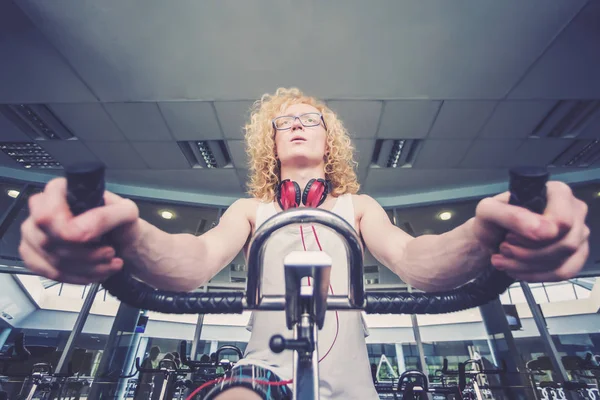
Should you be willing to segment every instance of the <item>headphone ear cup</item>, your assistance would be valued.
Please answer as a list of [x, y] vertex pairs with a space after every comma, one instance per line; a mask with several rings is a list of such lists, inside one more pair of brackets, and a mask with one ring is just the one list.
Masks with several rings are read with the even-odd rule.
[[316, 180], [315, 179], [311, 179], [306, 185], [302, 193], [302, 202], [305, 206], [309, 207], [311, 206], [309, 200], [313, 200], [309, 198], [309, 194], [311, 189], [313, 185]]
[[309, 207], [319, 207], [325, 200], [329, 192], [329, 186], [328, 182], [323, 179], [311, 179], [307, 184], [303, 192], [303, 204]]
[[299, 185], [295, 182], [287, 179], [278, 184], [277, 197], [276, 195], [278, 203], [282, 210], [286, 210], [290, 208], [298, 207], [300, 203], [301, 198]]
[[298, 207], [301, 203], [301, 191], [300, 187], [298, 183], [294, 181], [292, 181], [293, 183], [294, 193], [295, 207]]
[[281, 208], [282, 209], [284, 209], [284, 205], [282, 203], [282, 195], [283, 197], [282, 191], [282, 187], [284, 183], [284, 180], [277, 185], [275, 194], [277, 202]]

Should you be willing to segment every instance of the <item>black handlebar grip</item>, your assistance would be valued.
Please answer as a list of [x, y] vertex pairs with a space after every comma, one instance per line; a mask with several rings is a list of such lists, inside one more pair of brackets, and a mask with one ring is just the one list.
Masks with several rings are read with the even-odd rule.
[[509, 204], [521, 206], [526, 208], [535, 213], [542, 214], [546, 208], [547, 202], [547, 193], [546, 184], [548, 180], [549, 174], [546, 168], [540, 167], [519, 167], [510, 170], [510, 181], [509, 185], [510, 197]]
[[89, 162], [72, 165], [65, 168], [67, 183], [67, 201], [71, 210], [74, 215], [78, 215], [93, 208], [104, 205], [104, 201], [103, 197], [105, 189], [105, 167], [102, 163], [96, 162]]

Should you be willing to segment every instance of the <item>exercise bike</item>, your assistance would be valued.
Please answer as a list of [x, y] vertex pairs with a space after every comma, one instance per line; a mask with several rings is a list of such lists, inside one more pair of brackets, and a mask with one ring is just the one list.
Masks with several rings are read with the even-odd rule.
[[[226, 360], [222, 360], [221, 355], [226, 352], [232, 352], [238, 355], [239, 359], [243, 359], [243, 353], [237, 346], [229, 345], [222, 345], [214, 354], [214, 359], [207, 361], [197, 361], [189, 359], [187, 352], [187, 342], [183, 340], [180, 343], [180, 354], [182, 364], [187, 365], [192, 371], [192, 380], [186, 380], [186, 387], [189, 388], [193, 386], [200, 387], [207, 382], [212, 381], [221, 377], [227, 372], [234, 367], [235, 363]], [[205, 395], [210, 389], [195, 394], [195, 396], [200, 396]]]
[[163, 359], [159, 362], [158, 369], [141, 367], [139, 357], [137, 357], [135, 364], [136, 370], [140, 373], [157, 374], [162, 378], [159, 383], [160, 387], [154, 381], [150, 398], [155, 398], [154, 392], [158, 390], [159, 393], [158, 400], [169, 400], [182, 399], [183, 392], [188, 386], [184, 380], [179, 380], [178, 377], [184, 377], [191, 372], [193, 372], [193, 368], [186, 368], [184, 369], [178, 368], [174, 360]]
[[[245, 310], [285, 311], [287, 329], [294, 333], [294, 339], [286, 339], [281, 335], [274, 335], [269, 342], [273, 352], [294, 351], [293, 394], [294, 400], [311, 400], [319, 398], [319, 370], [317, 349], [318, 333], [323, 325], [326, 311], [331, 310], [361, 312], [380, 314], [435, 314], [452, 312], [479, 306], [495, 299], [515, 281], [504, 273], [489, 267], [475, 280], [451, 291], [429, 293], [366, 292], [364, 286], [363, 263], [363, 251], [360, 238], [351, 225], [338, 215], [328, 211], [312, 208], [295, 208], [274, 215], [259, 227], [251, 240], [248, 251], [248, 276], [246, 292], [183, 293], [158, 290], [135, 279], [125, 269], [107, 279], [102, 285], [108, 292], [121, 301], [134, 307], [165, 313], [209, 314], [214, 313], [241, 313]], [[325, 252], [292, 252], [284, 258], [285, 295], [264, 295], [261, 290], [262, 268], [266, 244], [273, 234], [286, 226], [300, 223], [321, 225], [337, 233], [344, 241], [348, 261], [349, 285], [348, 295], [328, 295], [329, 280], [332, 260]], [[103, 205], [104, 181], [104, 165], [97, 163], [85, 163], [66, 168], [67, 188], [67, 200], [73, 214], [77, 215], [94, 207]], [[545, 169], [533, 168], [512, 169], [510, 177], [511, 204], [522, 206], [541, 214], [546, 206], [546, 183], [549, 175]], [[308, 276], [314, 283], [308, 288], [301, 286], [301, 281]]]
[[[47, 362], [34, 363], [29, 374], [18, 373], [12, 373], [7, 371], [3, 371], [3, 375], [10, 377], [26, 378], [20, 392], [17, 396], [17, 400], [32, 400], [34, 397], [43, 400], [50, 400], [57, 396], [61, 389], [61, 379], [73, 376], [72, 368], [70, 362], [68, 365], [68, 371], [65, 373], [58, 373], [54, 371], [52, 365]], [[30, 383], [28, 390], [24, 388], [26, 381]]]

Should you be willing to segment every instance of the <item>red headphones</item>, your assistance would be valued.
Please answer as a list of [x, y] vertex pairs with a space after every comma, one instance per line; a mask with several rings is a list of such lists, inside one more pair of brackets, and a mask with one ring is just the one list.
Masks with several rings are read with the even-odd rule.
[[276, 196], [278, 203], [283, 210], [298, 207], [300, 204], [300, 200], [306, 207], [319, 207], [325, 200], [330, 190], [330, 182], [323, 179], [311, 179], [307, 184], [302, 193], [298, 184], [294, 181], [286, 179], [279, 184], [276, 191]]

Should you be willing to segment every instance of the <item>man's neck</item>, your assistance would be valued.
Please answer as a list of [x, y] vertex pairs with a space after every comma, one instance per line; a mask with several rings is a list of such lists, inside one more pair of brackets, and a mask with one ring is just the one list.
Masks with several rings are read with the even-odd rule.
[[286, 167], [288, 168], [282, 166], [280, 175], [281, 177], [281, 181], [288, 179], [297, 182], [301, 190], [305, 190], [304, 189], [309, 180], [314, 179], [325, 179], [325, 175], [323, 165], [312, 167], [304, 167], [300, 168]]

